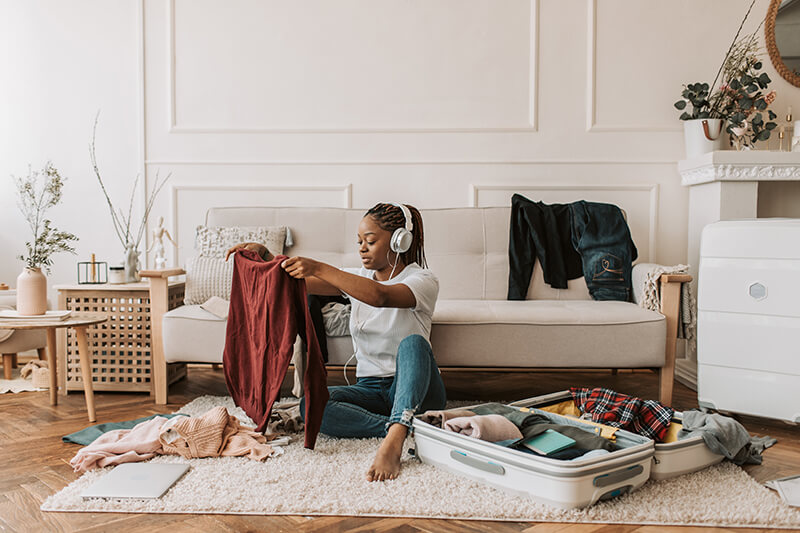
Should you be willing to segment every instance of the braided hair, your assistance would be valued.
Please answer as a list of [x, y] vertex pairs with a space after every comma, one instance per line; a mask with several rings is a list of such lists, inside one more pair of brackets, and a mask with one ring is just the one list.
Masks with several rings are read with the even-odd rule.
[[[411, 214], [411, 223], [413, 224], [412, 237], [412, 242], [409, 250], [401, 254], [401, 259], [405, 265], [415, 262], [423, 268], [427, 268], [427, 264], [424, 252], [424, 235], [422, 219], [421, 215], [417, 208], [410, 205], [404, 204], [408, 209]], [[389, 203], [379, 203], [368, 210], [365, 216], [371, 216], [381, 228], [392, 233], [397, 229], [405, 227], [405, 218], [402, 210], [399, 206]]]

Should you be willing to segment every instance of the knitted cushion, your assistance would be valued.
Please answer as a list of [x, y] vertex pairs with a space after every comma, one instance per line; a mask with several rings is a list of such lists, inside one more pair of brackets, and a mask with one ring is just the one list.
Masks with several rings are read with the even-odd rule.
[[204, 303], [214, 295], [229, 301], [232, 282], [233, 260], [226, 261], [216, 257], [193, 257], [187, 260], [186, 269], [186, 279], [184, 303], [188, 305], [198, 305]]
[[263, 227], [226, 227], [198, 226], [196, 237], [197, 256], [189, 259], [186, 265], [186, 281], [184, 303], [188, 305], [197, 305], [203, 303], [213, 296], [229, 300], [232, 281], [233, 261], [224, 261], [225, 252], [234, 245], [244, 242], [257, 242], [265, 245], [273, 255], [282, 254], [287, 231], [285, 226]]
[[235, 244], [246, 242], [257, 242], [265, 245], [273, 255], [279, 255], [283, 253], [287, 230], [285, 226], [261, 227], [242, 227], [238, 226], [226, 227], [204, 226], [197, 226], [196, 235], [196, 246], [199, 256], [210, 257], [224, 257], [226, 251]]

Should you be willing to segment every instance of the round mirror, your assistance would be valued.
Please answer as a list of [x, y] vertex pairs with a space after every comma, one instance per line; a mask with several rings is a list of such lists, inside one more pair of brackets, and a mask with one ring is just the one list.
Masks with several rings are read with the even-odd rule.
[[766, 45], [772, 64], [780, 75], [795, 86], [800, 87], [800, 0], [771, 0], [765, 22], [765, 37]]

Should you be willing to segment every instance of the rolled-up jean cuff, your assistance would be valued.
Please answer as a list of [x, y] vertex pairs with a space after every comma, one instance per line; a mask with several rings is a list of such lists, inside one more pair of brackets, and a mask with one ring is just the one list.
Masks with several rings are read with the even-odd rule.
[[404, 425], [410, 429], [413, 423], [413, 418], [415, 414], [415, 409], [408, 409], [403, 411], [400, 415], [392, 414], [389, 419], [385, 426], [387, 431], [392, 424], [398, 423]]

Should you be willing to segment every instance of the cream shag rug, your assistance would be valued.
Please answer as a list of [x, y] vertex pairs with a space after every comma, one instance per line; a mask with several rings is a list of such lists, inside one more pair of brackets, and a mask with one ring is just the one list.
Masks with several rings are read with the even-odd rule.
[[[214, 458], [185, 460], [177, 456], [158, 456], [152, 462], [173, 463], [188, 462], [192, 469], [158, 500], [83, 500], [80, 495], [82, 490], [108, 472], [110, 468], [89, 472], [43, 502], [42, 511], [179, 513], [259, 514], [387, 516], [562, 522], [737, 526], [799, 528], [800, 510], [785, 505], [777, 494], [759, 484], [740, 468], [728, 462], [691, 474], [659, 482], [651, 481], [634, 493], [581, 510], [561, 510], [508, 494], [435, 468], [405, 456], [399, 479], [380, 483], [369, 483], [363, 478], [379, 445], [379, 439], [332, 439], [321, 435], [313, 452], [302, 447], [302, 435], [297, 435], [280, 456], [270, 458], [261, 463], [244, 458]], [[223, 405], [246, 424], [254, 424], [228, 397], [205, 396], [192, 401], [178, 412], [199, 416], [215, 405]]]
[[20, 369], [13, 369], [12, 374], [12, 379], [8, 380], [4, 379], [0, 379], [0, 394], [9, 392], [14, 393], [29, 391], [42, 391], [48, 389], [36, 387], [31, 379], [24, 379], [20, 377]]

